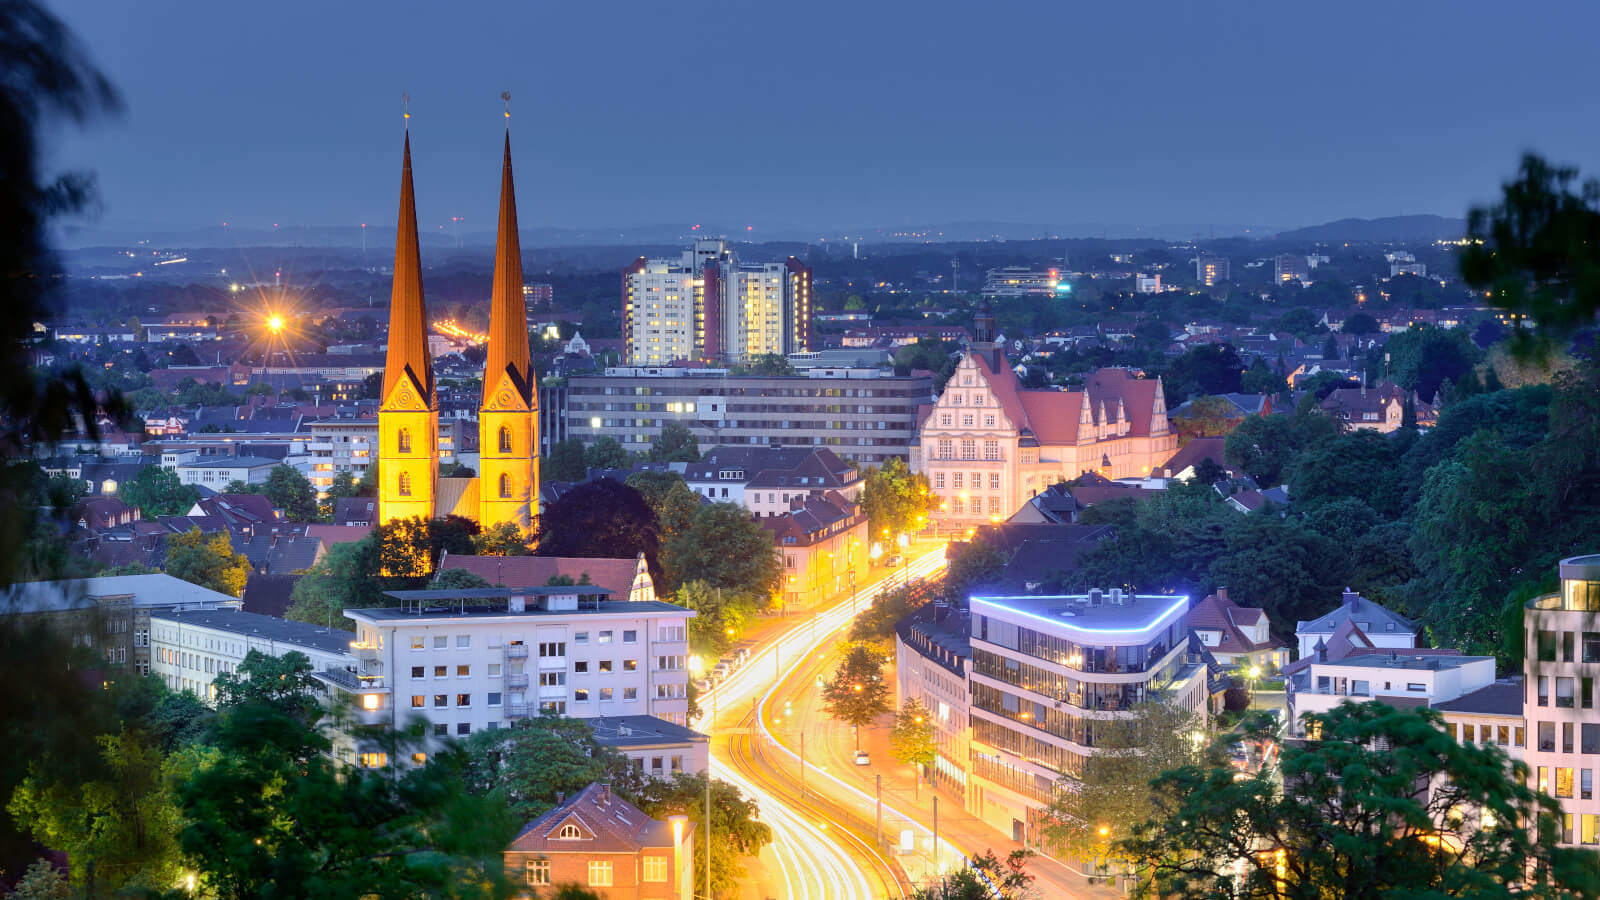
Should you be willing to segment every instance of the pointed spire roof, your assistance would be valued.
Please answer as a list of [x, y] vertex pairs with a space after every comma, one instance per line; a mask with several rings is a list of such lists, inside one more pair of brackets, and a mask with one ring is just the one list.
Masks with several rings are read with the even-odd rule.
[[408, 130], [405, 137], [393, 280], [392, 286], [387, 353], [383, 383], [383, 400], [387, 401], [396, 387], [405, 379], [410, 378], [423, 401], [432, 405], [435, 389], [431, 356], [428, 350], [427, 319], [422, 284], [418, 235]]
[[485, 403], [500, 383], [502, 374], [508, 371], [524, 402], [531, 402], [534, 383], [532, 378], [517, 217], [508, 129], [505, 136], [498, 228], [493, 274], [491, 314], [483, 390]]

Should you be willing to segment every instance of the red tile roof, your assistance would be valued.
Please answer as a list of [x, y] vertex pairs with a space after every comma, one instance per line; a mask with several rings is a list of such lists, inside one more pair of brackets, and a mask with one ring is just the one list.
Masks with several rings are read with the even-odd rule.
[[[672, 828], [669, 823], [652, 818], [610, 790], [609, 785], [593, 783], [568, 800], [530, 822], [512, 841], [508, 852], [558, 853], [563, 852], [592, 853], [634, 853], [647, 848], [669, 848], [673, 846]], [[566, 825], [576, 826], [579, 838], [557, 837]], [[692, 824], [685, 822], [686, 835], [692, 832]]]
[[1207, 596], [1189, 612], [1188, 623], [1190, 627], [1199, 630], [1219, 631], [1221, 635], [1218, 644], [1208, 646], [1213, 652], [1236, 653], [1247, 653], [1265, 649], [1272, 649], [1286, 646], [1285, 642], [1270, 635], [1266, 642], [1254, 642], [1244, 632], [1245, 628], [1253, 629], [1266, 618], [1265, 610], [1243, 607], [1222, 594], [1212, 594]]

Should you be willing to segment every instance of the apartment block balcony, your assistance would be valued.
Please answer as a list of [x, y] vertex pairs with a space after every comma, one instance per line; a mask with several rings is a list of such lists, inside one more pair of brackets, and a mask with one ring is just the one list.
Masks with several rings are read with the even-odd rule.
[[369, 663], [376, 663], [379, 659], [380, 648], [376, 644], [357, 642], [350, 642], [350, 649], [351, 653], [357, 661], [364, 664]]
[[528, 645], [524, 644], [507, 644], [504, 649], [504, 654], [507, 659], [526, 659], [529, 654]]
[[504, 715], [508, 718], [525, 718], [529, 716], [530, 712], [530, 704], [524, 703], [506, 703], [503, 708]]
[[529, 683], [529, 676], [524, 673], [522, 674], [512, 673], [505, 676], [505, 684], [507, 688], [512, 689], [526, 688]]

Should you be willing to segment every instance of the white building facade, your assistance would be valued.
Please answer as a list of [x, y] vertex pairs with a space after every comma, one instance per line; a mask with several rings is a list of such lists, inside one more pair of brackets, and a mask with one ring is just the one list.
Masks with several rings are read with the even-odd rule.
[[290, 652], [306, 654], [315, 671], [351, 671], [355, 665], [348, 648], [354, 633], [232, 609], [207, 610], [179, 610], [154, 613], [149, 617], [150, 671], [175, 692], [191, 691], [208, 703], [215, 702], [214, 680], [219, 674], [235, 672], [251, 650], [279, 659]]
[[1600, 801], [1595, 792], [1596, 769], [1600, 767], [1600, 716], [1594, 690], [1600, 671], [1600, 554], [1568, 558], [1559, 563], [1560, 592], [1531, 600], [1525, 612], [1525, 713], [1530, 731], [1524, 757], [1538, 789], [1560, 801], [1563, 811], [1563, 843], [1593, 846], [1600, 845]]
[[403, 727], [420, 718], [432, 739], [463, 738], [482, 730], [497, 730], [546, 711], [575, 718], [647, 714], [681, 726], [687, 720], [687, 624], [694, 611], [661, 601], [612, 601], [601, 587], [571, 587], [390, 592], [400, 605], [389, 608], [346, 609], [345, 616], [355, 622], [356, 677], [333, 679], [333, 687], [356, 695], [363, 723]]
[[970, 601], [971, 626], [969, 811], [1014, 840], [1027, 843], [1038, 840], [1045, 811], [1061, 779], [1081, 777], [1084, 760], [1095, 752], [1098, 724], [1125, 716], [1135, 704], [1158, 698], [1193, 711], [1203, 723], [1207, 714], [1206, 666], [1188, 660], [1186, 618], [1190, 603], [1188, 596], [1148, 596], [1096, 590], [1082, 596], [973, 596]]

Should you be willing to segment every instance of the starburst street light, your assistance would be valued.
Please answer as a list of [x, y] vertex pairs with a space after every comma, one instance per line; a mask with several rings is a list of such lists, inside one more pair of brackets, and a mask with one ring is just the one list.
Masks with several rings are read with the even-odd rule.
[[274, 313], [270, 315], [267, 321], [267, 326], [269, 331], [274, 334], [278, 334], [282, 332], [285, 326], [285, 320], [281, 314]]

